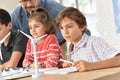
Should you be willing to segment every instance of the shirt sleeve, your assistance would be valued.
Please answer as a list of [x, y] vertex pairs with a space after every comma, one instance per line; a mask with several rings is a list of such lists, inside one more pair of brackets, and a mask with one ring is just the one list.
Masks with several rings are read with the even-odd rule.
[[34, 59], [31, 54], [31, 44], [30, 40], [28, 40], [27, 44], [25, 57], [23, 61], [23, 67], [28, 67], [28, 65], [32, 63]]
[[[18, 6], [11, 12], [10, 16], [11, 15], [12, 28], [13, 31], [17, 31], [19, 28], [18, 29], [19, 26], [18, 21], [17, 21], [19, 16], [18, 16], [20, 8], [19, 10]], [[19, 17], [19, 19], [20, 19], [20, 18]]]
[[[59, 60], [61, 57], [62, 59], [62, 52], [56, 37], [54, 36], [50, 36], [46, 39], [49, 39], [45, 42], [48, 42], [46, 43], [48, 47], [47, 50], [47, 59], [45, 63], [46, 67], [46, 68], [57, 67], [58, 67], [58, 64], [60, 64], [61, 64]], [[60, 66], [62, 65], [59, 65]]]
[[115, 49], [109, 45], [106, 41], [101, 38], [96, 38], [96, 40], [94, 40], [93, 45], [95, 49], [94, 49], [98, 54], [99, 52], [98, 57], [99, 55], [102, 60], [116, 56], [118, 54], [119, 54], [118, 50]]
[[18, 32], [15, 39], [16, 39], [14, 43], [14, 46], [13, 51], [19, 51], [23, 53], [25, 53], [26, 49], [26, 45], [28, 40], [28, 38], [22, 34], [23, 33]]

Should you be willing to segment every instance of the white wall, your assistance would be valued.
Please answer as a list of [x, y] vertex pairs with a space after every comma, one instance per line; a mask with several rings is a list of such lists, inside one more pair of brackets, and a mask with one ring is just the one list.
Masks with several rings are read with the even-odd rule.
[[96, 2], [96, 13], [97, 11], [96, 15], [98, 19], [97, 25], [95, 26], [97, 26], [100, 37], [104, 38], [109, 44], [119, 50], [120, 50], [120, 33], [118, 34], [115, 29], [116, 29], [114, 21], [113, 10], [112, 0], [95, 0]]
[[18, 0], [0, 0], [0, 8], [3, 8], [10, 12], [12, 12], [12, 11], [18, 3]]

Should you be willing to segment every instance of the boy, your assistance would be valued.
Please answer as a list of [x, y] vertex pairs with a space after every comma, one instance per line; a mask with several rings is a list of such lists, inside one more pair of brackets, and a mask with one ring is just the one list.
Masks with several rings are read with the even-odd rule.
[[87, 71], [92, 70], [105, 68], [114, 67], [120, 66], [120, 56], [118, 51], [111, 47], [102, 39], [98, 37], [90, 36], [86, 35], [85, 31], [86, 29], [87, 24], [85, 16], [77, 9], [72, 7], [69, 7], [65, 9], [58, 14], [56, 20], [57, 23], [60, 27], [61, 32], [63, 36], [66, 41], [71, 42], [67, 51], [67, 56], [69, 60], [74, 62], [74, 64], [67, 63], [63, 63], [63, 67], [68, 67], [72, 65], [76, 67], [78, 71]]
[[24, 58], [25, 48], [26, 50], [26, 45], [28, 38], [19, 32], [18, 31], [16, 32], [12, 32], [11, 29], [12, 27], [11, 18], [9, 14], [6, 10], [2, 9], [0, 9], [0, 53], [1, 63], [0, 68], [3, 69], [10, 67], [22, 67], [22, 62]]

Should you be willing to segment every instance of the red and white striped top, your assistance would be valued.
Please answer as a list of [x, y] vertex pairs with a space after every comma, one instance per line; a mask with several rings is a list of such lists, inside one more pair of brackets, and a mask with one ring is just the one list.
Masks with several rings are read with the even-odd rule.
[[[45, 38], [43, 42], [36, 45], [36, 50], [38, 62], [44, 63], [46, 68], [57, 67], [61, 67], [61, 63], [62, 64], [59, 59], [63, 58], [62, 55], [62, 51], [60, 47], [57, 39], [55, 35], [53, 34], [48, 35], [46, 38]], [[25, 57], [23, 63], [23, 67], [27, 67], [30, 63], [34, 62], [34, 52], [32, 47], [31, 49], [31, 42], [29, 39], [27, 44]]]

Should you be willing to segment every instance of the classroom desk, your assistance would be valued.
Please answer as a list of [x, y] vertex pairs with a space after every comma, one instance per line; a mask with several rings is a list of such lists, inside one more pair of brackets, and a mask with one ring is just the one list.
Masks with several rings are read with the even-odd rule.
[[42, 77], [35, 79], [31, 78], [33, 77], [29, 77], [18, 79], [14, 79], [17, 80], [120, 80], [120, 67], [116, 67], [118, 68], [113, 68], [105, 69], [97, 70], [85, 72], [77, 72], [66, 74], [47, 74], [42, 76]]

